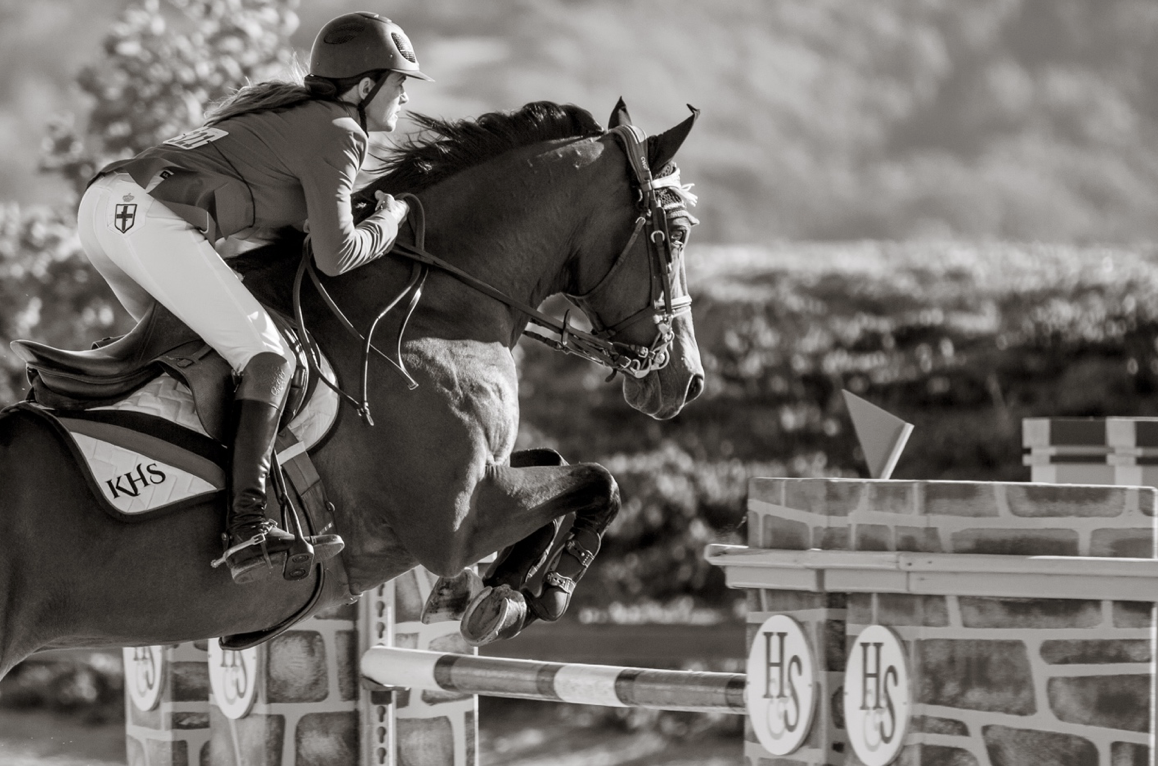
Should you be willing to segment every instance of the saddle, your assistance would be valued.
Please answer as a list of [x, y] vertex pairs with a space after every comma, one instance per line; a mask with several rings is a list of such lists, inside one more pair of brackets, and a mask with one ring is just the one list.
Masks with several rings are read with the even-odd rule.
[[[235, 386], [231, 366], [195, 333], [162, 306], [158, 304], [125, 336], [96, 342], [90, 350], [69, 351], [26, 340], [12, 341], [11, 348], [25, 363], [31, 389], [26, 402], [14, 406], [45, 419], [68, 444], [104, 511], [123, 521], [137, 521], [147, 515], [177, 510], [223, 490], [228, 469], [227, 418]], [[269, 495], [272, 514], [281, 511], [284, 528], [304, 539], [334, 531], [333, 511], [307, 450], [329, 430], [337, 411], [336, 396], [316, 386], [297, 329], [287, 317], [271, 309], [270, 314], [299, 359], [277, 442]], [[311, 600], [296, 614], [268, 630], [221, 638], [224, 647], [239, 649], [267, 641], [313, 613], [324, 603], [351, 599], [341, 556], [301, 568], [294, 580], [317, 574]]]
[[[187, 326], [159, 304], [154, 304], [144, 318], [124, 337], [96, 342], [90, 350], [76, 351], [59, 349], [29, 340], [13, 340], [9, 347], [25, 363], [31, 388], [29, 399], [51, 409], [66, 410], [85, 410], [118, 402], [166, 372], [183, 383], [192, 392], [198, 416], [206, 433], [220, 441], [225, 441], [226, 417], [233, 386], [232, 371], [227, 362]], [[288, 322], [279, 317], [282, 330], [288, 329]]]

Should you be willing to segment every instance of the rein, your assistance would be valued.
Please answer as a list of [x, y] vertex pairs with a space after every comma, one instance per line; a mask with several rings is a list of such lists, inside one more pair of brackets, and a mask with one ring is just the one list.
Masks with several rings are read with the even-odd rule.
[[[370, 426], [374, 425], [368, 402], [368, 373], [371, 351], [388, 361], [406, 381], [410, 391], [419, 386], [406, 370], [400, 352], [406, 326], [419, 301], [430, 267], [444, 271], [472, 288], [507, 305], [528, 317], [528, 323], [558, 334], [558, 339], [525, 330], [524, 334], [562, 352], [579, 356], [612, 369], [608, 382], [619, 372], [639, 379], [667, 365], [674, 337], [673, 318], [690, 311], [691, 297], [687, 295], [674, 299], [672, 276], [678, 263], [670, 242], [666, 214], [657, 194], [660, 188], [678, 186], [678, 171], [655, 182], [642, 152], [644, 136], [637, 127], [625, 125], [609, 130], [623, 145], [635, 177], [642, 209], [627, 243], [597, 286], [582, 295], [565, 295], [591, 319], [594, 330], [588, 333], [569, 326], [569, 311], [561, 322], [536, 308], [512, 298], [486, 282], [425, 250], [425, 214], [420, 200], [414, 194], [400, 193], [396, 198], [408, 200], [415, 244], [396, 242], [390, 253], [410, 260], [413, 265], [409, 282], [377, 316], [365, 336], [352, 324], [326, 290], [314, 266], [309, 237], [303, 245], [303, 257], [294, 280], [294, 313], [310, 363], [321, 380], [355, 408]], [[301, 286], [307, 274], [321, 298], [346, 331], [363, 342], [360, 398], [350, 395], [320, 373], [320, 350], [305, 329], [301, 300]], [[608, 286], [646, 227], [651, 285], [649, 304], [610, 327], [601, 326], [596, 314], [583, 306]], [[396, 360], [373, 345], [372, 339], [380, 321], [410, 293], [410, 299], [396, 340]], [[613, 340], [614, 335], [651, 315], [658, 332], [650, 347]]]
[[[293, 288], [294, 320], [298, 327], [303, 347], [307, 353], [307, 361], [317, 378], [356, 409], [358, 413], [370, 426], [374, 425], [368, 402], [368, 377], [370, 352], [374, 352], [391, 364], [406, 381], [409, 391], [417, 388], [418, 384], [407, 372], [401, 356], [401, 343], [407, 324], [421, 297], [428, 271], [427, 267], [416, 264], [406, 285], [399, 293], [376, 317], [366, 335], [362, 335], [332, 298], [322, 283], [313, 264], [310, 237], [303, 242], [303, 256], [296, 273]], [[301, 296], [302, 279], [307, 273], [319, 295], [343, 328], [363, 343], [360, 397], [356, 399], [327, 378], [321, 373], [321, 352], [311, 334], [306, 331]], [[373, 345], [372, 340], [379, 323], [409, 292], [411, 296], [399, 330], [396, 347], [397, 361]], [[424, 211], [418, 207], [415, 226], [417, 243], [424, 243], [425, 230]]]

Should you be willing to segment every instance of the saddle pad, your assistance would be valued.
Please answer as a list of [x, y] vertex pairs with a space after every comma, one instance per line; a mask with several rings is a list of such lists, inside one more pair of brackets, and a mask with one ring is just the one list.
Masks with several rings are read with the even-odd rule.
[[[174, 507], [185, 501], [222, 489], [225, 485], [225, 469], [220, 463], [171, 441], [116, 423], [57, 415], [58, 421], [67, 429], [104, 499], [114, 509], [122, 514], [135, 516], [150, 511]], [[224, 462], [224, 449], [220, 461]]]
[[[181, 381], [163, 374], [118, 403], [86, 410], [86, 417], [76, 413], [57, 413], [57, 420], [68, 430], [97, 488], [110, 508], [122, 515], [136, 517], [149, 512], [171, 509], [225, 487], [225, 451], [207, 435], [196, 413], [191, 392]], [[301, 412], [288, 425], [288, 429], [306, 449], [319, 442], [335, 423], [339, 406], [338, 395], [327, 386], [319, 385]], [[332, 380], [332, 372], [327, 362], [323, 364], [322, 373]], [[219, 455], [205, 445], [210, 442], [222, 450]], [[183, 438], [178, 431], [193, 432]], [[177, 432], [164, 426], [177, 426]]]

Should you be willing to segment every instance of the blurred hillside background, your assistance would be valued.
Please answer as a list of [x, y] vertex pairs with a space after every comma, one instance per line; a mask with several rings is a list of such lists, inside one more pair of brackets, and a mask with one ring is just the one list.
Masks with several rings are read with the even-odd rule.
[[[619, 476], [626, 505], [606, 550], [577, 596], [594, 620], [607, 617], [609, 604], [649, 604], [685, 615], [697, 606], [729, 604], [734, 597], [700, 558], [705, 542], [741, 540], [748, 476], [864, 475], [863, 460], [838, 392], [846, 387], [917, 425], [895, 478], [1028, 479], [1020, 460], [1020, 418], [1047, 415], [1145, 415], [1158, 413], [1158, 267], [1158, 5], [1151, 0], [884, 0], [864, 4], [837, 0], [399, 0], [387, 4], [330, 0], [0, 0], [0, 303], [0, 338], [30, 337], [76, 348], [127, 328], [124, 315], [79, 254], [73, 231], [76, 190], [98, 165], [198, 125], [204, 104], [244, 82], [278, 73], [294, 50], [304, 62], [316, 28], [333, 15], [358, 8], [380, 11], [405, 26], [433, 83], [411, 83], [411, 109], [443, 117], [468, 117], [541, 99], [580, 104], [604, 120], [621, 94], [641, 127], [657, 132], [684, 118], [688, 102], [703, 112], [678, 161], [701, 200], [688, 265], [698, 334], [708, 375], [707, 393], [672, 422], [654, 423], [629, 410], [599, 368], [522, 345], [523, 446], [555, 446], [571, 460], [600, 460]], [[0, 344], [0, 402], [23, 396], [22, 369]]]

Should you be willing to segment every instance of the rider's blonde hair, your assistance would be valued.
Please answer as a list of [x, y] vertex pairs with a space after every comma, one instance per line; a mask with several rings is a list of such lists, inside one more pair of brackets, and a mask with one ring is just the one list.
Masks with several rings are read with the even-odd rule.
[[306, 70], [295, 60], [291, 65], [287, 76], [283, 79], [274, 79], [245, 85], [230, 95], [211, 105], [207, 111], [206, 125], [214, 125], [226, 119], [244, 114], [288, 109], [310, 100], [334, 100], [320, 94], [305, 84]]

